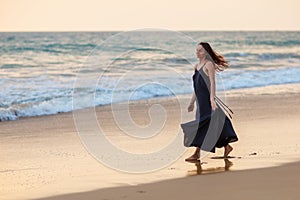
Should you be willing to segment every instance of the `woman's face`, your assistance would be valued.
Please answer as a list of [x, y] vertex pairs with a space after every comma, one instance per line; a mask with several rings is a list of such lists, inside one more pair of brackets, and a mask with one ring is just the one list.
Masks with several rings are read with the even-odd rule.
[[204, 58], [206, 55], [206, 51], [201, 44], [197, 46], [196, 51], [196, 56], [199, 58]]

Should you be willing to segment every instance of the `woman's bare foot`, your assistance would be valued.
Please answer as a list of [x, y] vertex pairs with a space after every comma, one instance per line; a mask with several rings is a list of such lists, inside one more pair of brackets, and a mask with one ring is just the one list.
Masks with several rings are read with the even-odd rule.
[[200, 148], [198, 147], [197, 146], [196, 150], [193, 155], [185, 159], [185, 161], [190, 162], [197, 161], [199, 159], [200, 155]]
[[229, 154], [233, 149], [233, 146], [232, 148], [229, 144], [224, 147], [225, 149], [224, 154], [224, 158], [227, 158]]
[[197, 161], [199, 157], [197, 154], [193, 154], [193, 155], [185, 159], [185, 161], [189, 162], [192, 161]]

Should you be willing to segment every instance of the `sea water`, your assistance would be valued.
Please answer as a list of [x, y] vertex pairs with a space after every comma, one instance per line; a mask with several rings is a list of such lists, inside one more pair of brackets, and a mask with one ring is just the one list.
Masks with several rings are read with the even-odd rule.
[[[74, 109], [73, 101], [74, 93], [82, 97], [81, 105], [76, 105], [76, 108], [104, 105], [118, 102], [193, 93], [192, 83], [193, 67], [199, 61], [195, 55], [196, 44], [202, 41], [209, 42], [214, 49], [229, 61], [230, 67], [226, 70], [217, 74], [217, 90], [231, 90], [241, 88], [249, 88], [300, 82], [300, 32], [272, 31], [188, 31], [177, 32], [178, 37], [167, 32], [163, 34], [159, 31], [144, 31], [131, 34], [122, 32], [0, 32], [0, 121], [18, 119], [19, 117], [45, 115], [71, 111]], [[90, 102], [86, 103], [84, 97], [91, 95], [95, 98]], [[88, 84], [84, 84], [85, 79], [88, 83], [91, 76], [98, 81]]]

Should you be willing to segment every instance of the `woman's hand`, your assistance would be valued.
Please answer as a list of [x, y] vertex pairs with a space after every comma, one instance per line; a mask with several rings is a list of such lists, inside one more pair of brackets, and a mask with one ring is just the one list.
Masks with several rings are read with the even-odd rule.
[[215, 100], [211, 100], [211, 106], [213, 111], [215, 111], [215, 110], [217, 107]]
[[190, 103], [188, 107], [188, 112], [190, 112], [194, 110], [194, 104], [192, 103]]

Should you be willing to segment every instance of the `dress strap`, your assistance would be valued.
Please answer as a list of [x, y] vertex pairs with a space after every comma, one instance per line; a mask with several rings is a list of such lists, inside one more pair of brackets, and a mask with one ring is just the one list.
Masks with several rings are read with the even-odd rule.
[[[199, 70], [203, 68], [206, 64], [208, 61], [206, 61], [200, 68]], [[197, 70], [198, 72], [197, 68], [198, 67], [194, 68], [196, 72]], [[197, 63], [197, 65], [198, 65], [198, 64]]]
[[219, 108], [221, 108], [226, 111], [226, 112], [229, 116], [231, 119], [232, 117], [229, 112], [230, 111], [233, 115], [233, 111], [220, 99], [215, 95], [215, 99], [217, 104], [219, 104], [217, 105], [221, 107]]

